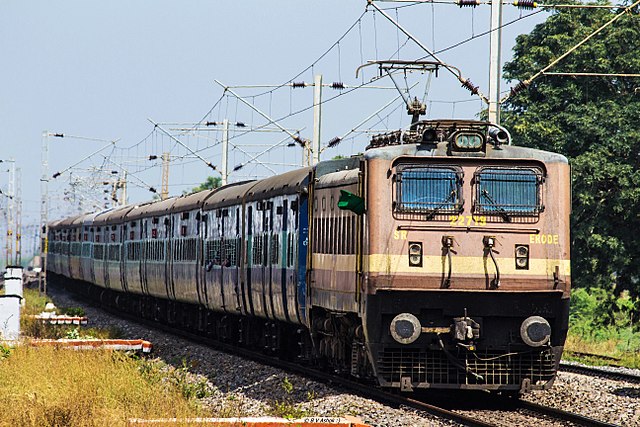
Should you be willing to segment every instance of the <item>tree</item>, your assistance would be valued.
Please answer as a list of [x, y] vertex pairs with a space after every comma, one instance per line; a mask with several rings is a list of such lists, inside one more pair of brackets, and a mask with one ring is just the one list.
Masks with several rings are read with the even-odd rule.
[[[576, 286], [609, 288], [613, 284], [616, 294], [627, 288], [637, 297], [640, 293], [640, 239], [634, 234], [640, 227], [640, 79], [623, 77], [584, 77], [542, 76], [503, 105], [503, 124], [511, 130], [515, 144], [559, 152], [568, 157], [572, 166], [573, 195], [572, 232], [572, 276]], [[525, 80], [539, 71], [622, 10], [617, 8], [565, 10], [555, 13], [530, 33], [517, 38], [513, 60], [505, 65], [505, 77], [509, 80]], [[560, 62], [549, 71], [579, 73], [640, 73], [640, 21], [637, 7]]]
[[218, 177], [208, 176], [204, 182], [198, 186], [193, 188], [192, 189], [190, 193], [194, 193], [205, 190], [210, 190], [218, 188], [221, 186], [222, 181], [221, 177]]

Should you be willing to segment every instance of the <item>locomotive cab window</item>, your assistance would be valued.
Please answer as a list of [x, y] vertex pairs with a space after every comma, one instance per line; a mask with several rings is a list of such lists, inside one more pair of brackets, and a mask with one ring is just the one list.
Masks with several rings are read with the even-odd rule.
[[544, 209], [542, 202], [542, 191], [543, 173], [541, 169], [533, 167], [527, 168], [509, 168], [487, 167], [477, 171], [474, 177], [474, 191], [475, 189], [474, 213], [488, 216], [491, 220], [507, 222], [516, 221], [536, 220], [538, 216]]
[[397, 169], [395, 179], [394, 216], [399, 219], [422, 219], [426, 220], [441, 219], [437, 215], [457, 213], [461, 210], [463, 202], [461, 187], [462, 181], [462, 171], [458, 168], [445, 166], [409, 165], [400, 165]]

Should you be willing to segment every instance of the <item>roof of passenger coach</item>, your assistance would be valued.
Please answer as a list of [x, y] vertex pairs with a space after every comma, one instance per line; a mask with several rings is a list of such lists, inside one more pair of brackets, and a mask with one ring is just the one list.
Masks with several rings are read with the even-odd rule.
[[69, 217], [66, 218], [62, 220], [56, 225], [61, 228], [71, 226], [74, 222], [76, 220], [84, 216], [86, 214], [82, 214], [80, 215], [76, 215]]
[[83, 226], [87, 227], [88, 226], [92, 226], [94, 222], [94, 220], [97, 216], [105, 213], [112, 210], [114, 208], [109, 208], [107, 209], [102, 211], [96, 212], [86, 215], [83, 219]]
[[132, 209], [132, 205], [126, 205], [128, 206], [119, 207], [109, 210], [104, 211], [96, 215], [93, 220], [93, 225], [99, 226], [112, 224], [117, 222], [117, 218], [122, 214], [122, 210], [127, 212]]
[[246, 197], [247, 201], [262, 199], [276, 195], [294, 194], [298, 193], [307, 180], [312, 169], [311, 167], [307, 167], [300, 169], [290, 171], [283, 174], [268, 178], [259, 181], [247, 192]]
[[211, 210], [236, 204], [240, 204], [247, 191], [257, 184], [257, 181], [250, 181], [246, 182], [236, 183], [219, 188], [216, 192], [212, 193], [204, 202], [203, 206], [203, 210]]
[[55, 230], [59, 228], [61, 222], [65, 220], [63, 219], [59, 219], [57, 220], [51, 221], [47, 223], [47, 226], [49, 230]]
[[175, 213], [191, 210], [198, 209], [202, 207], [206, 199], [219, 189], [215, 189], [213, 190], [205, 190], [195, 193], [187, 195], [181, 196], [176, 200], [172, 208], [172, 212]]
[[350, 169], [348, 170], [342, 170], [335, 172], [326, 174], [318, 178], [317, 177], [317, 181], [316, 188], [321, 188], [334, 187], [338, 185], [351, 184], [358, 182], [359, 169]]
[[84, 223], [85, 218], [88, 216], [93, 215], [91, 214], [83, 213], [85, 214], [80, 215], [74, 219], [70, 225], [73, 227], [81, 227]]
[[177, 197], [173, 197], [162, 201], [156, 201], [143, 204], [144, 205], [134, 206], [133, 208], [126, 217], [127, 222], [128, 221], [146, 217], [165, 215], [169, 213], [177, 199]]

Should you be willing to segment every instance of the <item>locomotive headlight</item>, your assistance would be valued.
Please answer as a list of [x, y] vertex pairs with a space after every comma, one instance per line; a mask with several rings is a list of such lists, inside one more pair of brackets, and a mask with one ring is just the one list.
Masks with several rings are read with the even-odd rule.
[[409, 242], [408, 250], [409, 260], [409, 265], [413, 267], [421, 267], [423, 258], [422, 243], [420, 242]]
[[526, 245], [515, 245], [515, 259], [516, 269], [529, 269], [529, 247]]
[[547, 320], [539, 316], [531, 316], [524, 320], [520, 328], [521, 337], [526, 344], [532, 347], [539, 347], [545, 344], [549, 341], [551, 333], [551, 327]]
[[398, 342], [402, 344], [410, 344], [417, 340], [421, 333], [421, 325], [417, 317], [409, 313], [403, 313], [395, 316], [390, 325], [390, 332], [393, 338]]
[[473, 151], [482, 149], [483, 143], [483, 138], [480, 134], [476, 133], [460, 133], [455, 136], [454, 143], [456, 149], [465, 150], [469, 150]]

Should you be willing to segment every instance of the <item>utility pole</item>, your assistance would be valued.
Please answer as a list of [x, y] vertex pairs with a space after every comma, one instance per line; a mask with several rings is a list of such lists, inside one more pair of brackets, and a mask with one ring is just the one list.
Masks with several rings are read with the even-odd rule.
[[14, 255], [15, 223], [15, 163], [14, 159], [9, 159], [7, 162], [11, 163], [9, 171], [10, 172], [8, 188], [7, 215], [7, 227], [5, 247], [6, 251], [6, 260], [5, 264], [7, 267], [14, 265], [15, 260]]
[[501, 46], [502, 24], [502, 15], [503, 3], [500, 1], [491, 1], [491, 20], [490, 57], [489, 86], [488, 119], [490, 123], [500, 124], [500, 91], [501, 69]]
[[222, 163], [221, 167], [222, 169], [221, 173], [222, 177], [221, 178], [221, 182], [222, 186], [227, 185], [228, 177], [228, 153], [229, 131], [229, 121], [225, 118], [223, 121], [223, 127], [222, 150]]
[[321, 110], [322, 102], [321, 104], [322, 90], [322, 75], [316, 75], [314, 78], [314, 87], [313, 110], [314, 125], [312, 147], [311, 149], [312, 153], [312, 161], [311, 165], [315, 166], [319, 162], [320, 152], [321, 124]]
[[47, 291], [47, 264], [48, 242], [48, 221], [47, 217], [48, 207], [48, 160], [49, 132], [45, 130], [42, 135], [42, 139], [41, 162], [42, 166], [41, 185], [41, 206], [40, 239], [41, 243], [40, 264], [41, 272], [39, 276], [39, 289], [40, 293], [46, 295]]
[[170, 153], [165, 151], [162, 155], [162, 177], [161, 196], [161, 200], [167, 200], [169, 192], [168, 191], [169, 175]]
[[16, 235], [15, 260], [15, 264], [19, 266], [22, 264], [22, 245], [21, 241], [22, 235], [22, 185], [21, 168], [16, 168], [16, 194], [15, 198], [16, 202], [16, 224], [15, 231]]

